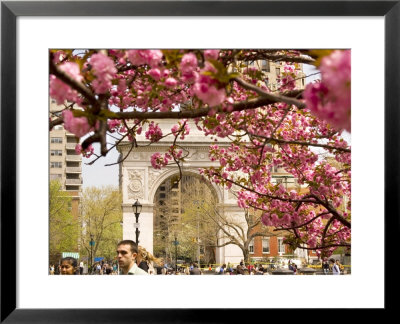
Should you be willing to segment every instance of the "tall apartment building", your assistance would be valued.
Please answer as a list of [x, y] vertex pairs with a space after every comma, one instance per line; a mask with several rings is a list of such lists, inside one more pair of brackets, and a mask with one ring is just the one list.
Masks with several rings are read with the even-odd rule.
[[[70, 193], [73, 198], [72, 206], [71, 207], [74, 215], [78, 216], [78, 213], [80, 194], [82, 186], [82, 156], [74, 151], [77, 143], [75, 135], [66, 131], [62, 125], [57, 125], [49, 132], [49, 151], [50, 174], [49, 176], [50, 180], [59, 180], [64, 190]], [[62, 107], [56, 105], [54, 101], [50, 101], [50, 113], [57, 115], [62, 109]]]

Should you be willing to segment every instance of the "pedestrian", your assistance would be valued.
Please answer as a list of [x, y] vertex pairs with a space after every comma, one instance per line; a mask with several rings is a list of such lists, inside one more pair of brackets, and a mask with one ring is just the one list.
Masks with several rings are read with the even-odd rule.
[[324, 275], [328, 275], [329, 273], [329, 265], [326, 259], [325, 259], [322, 265], [322, 267]]
[[244, 275], [244, 271], [245, 267], [243, 263], [243, 259], [238, 265], [236, 269], [237, 275]]
[[83, 273], [84, 265], [83, 261], [81, 261], [79, 267], [79, 272], [81, 276]]
[[344, 269], [344, 266], [338, 261], [340, 260], [336, 260], [336, 264], [338, 267], [341, 273], [343, 273]]
[[292, 268], [295, 276], [297, 273], [297, 264], [293, 262], [292, 263]]
[[138, 254], [138, 247], [136, 243], [131, 240], [124, 240], [119, 242], [117, 246], [117, 256], [118, 262], [120, 269], [121, 274], [126, 275], [147, 275], [148, 273], [142, 269], [137, 266], [136, 262], [136, 258]]
[[330, 262], [332, 266], [332, 274], [335, 275], [340, 275], [340, 269], [338, 265], [336, 264], [335, 259], [332, 258], [331, 257]]
[[77, 274], [77, 261], [75, 258], [71, 257], [66, 257], [62, 259], [61, 260], [61, 275], [73, 275]]
[[200, 275], [202, 274], [199, 268], [198, 267], [197, 263], [195, 263], [194, 262], [193, 267], [190, 271], [190, 275]]

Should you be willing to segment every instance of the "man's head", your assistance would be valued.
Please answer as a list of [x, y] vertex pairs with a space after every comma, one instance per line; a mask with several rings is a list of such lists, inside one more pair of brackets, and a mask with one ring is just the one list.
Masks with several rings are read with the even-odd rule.
[[335, 263], [335, 259], [331, 258], [330, 261], [331, 263]]
[[122, 270], [122, 271], [125, 275], [133, 265], [135, 262], [136, 257], [138, 253], [138, 248], [136, 243], [131, 240], [124, 240], [120, 242], [119, 242], [117, 246], [117, 256], [119, 265]]

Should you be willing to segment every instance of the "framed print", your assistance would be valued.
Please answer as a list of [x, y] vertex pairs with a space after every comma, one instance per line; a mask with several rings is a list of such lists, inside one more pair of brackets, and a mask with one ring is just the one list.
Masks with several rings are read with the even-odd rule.
[[[55, 323], [118, 322], [164, 322], [169, 323], [220, 322], [247, 312], [253, 318], [261, 319], [265, 310], [324, 308], [367, 308], [392, 310], [395, 302], [391, 298], [397, 279], [391, 264], [396, 258], [393, 239], [399, 232], [398, 220], [399, 210], [399, 109], [400, 5], [398, 1], [259, 1], [4, 1], [1, 5], [1, 271], [1, 322], [8, 323], [50, 322]], [[273, 276], [263, 281], [240, 278], [236, 281], [208, 277], [205, 281], [155, 277], [145, 281], [119, 276], [98, 279], [94, 276], [78, 276], [71, 279], [58, 276], [48, 276], [48, 119], [48, 108], [49, 84], [49, 49], [55, 48], [176, 48], [324, 48], [346, 48], [352, 50], [352, 106], [358, 108], [352, 111], [353, 177], [354, 243], [354, 262], [351, 276], [342, 276], [339, 281], [304, 276], [295, 282], [286, 276]], [[327, 301], [310, 301], [321, 294], [320, 286], [328, 287], [324, 293], [332, 297]], [[298, 297], [293, 300], [285, 300], [289, 292]], [[140, 182], [133, 190], [140, 190]]]

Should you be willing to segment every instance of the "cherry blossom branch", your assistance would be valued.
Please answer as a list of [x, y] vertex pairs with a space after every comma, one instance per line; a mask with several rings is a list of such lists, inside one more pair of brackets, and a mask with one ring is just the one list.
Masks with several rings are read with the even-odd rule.
[[296, 99], [276, 94], [274, 95], [265, 91], [260, 88], [245, 81], [237, 77], [233, 79], [235, 81], [244, 88], [255, 92], [261, 96], [267, 98], [273, 102], [284, 102], [290, 105], [294, 105], [301, 109], [306, 107], [305, 103], [302, 102]]
[[63, 71], [58, 68], [59, 67], [54, 64], [52, 57], [50, 59], [50, 74], [52, 74], [71, 87], [76, 90], [86, 98], [92, 105], [96, 105], [97, 101], [96, 97], [94, 95], [88, 87], [72, 78], [72, 77]]
[[251, 136], [262, 138], [269, 141], [270, 142], [275, 142], [281, 144], [292, 144], [304, 146], [308, 146], [319, 147], [349, 153], [351, 153], [351, 149], [350, 149], [339, 147], [332, 146], [324, 144], [312, 143], [308, 142], [294, 141], [284, 140], [266, 136], [249, 133]]

